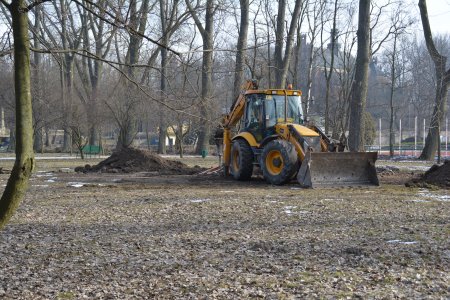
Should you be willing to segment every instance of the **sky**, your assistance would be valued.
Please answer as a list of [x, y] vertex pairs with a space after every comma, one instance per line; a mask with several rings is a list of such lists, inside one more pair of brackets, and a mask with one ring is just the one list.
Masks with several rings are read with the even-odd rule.
[[[433, 35], [440, 34], [450, 34], [450, 0], [426, 0], [430, 20], [430, 24]], [[419, 9], [417, 4], [419, 0], [412, 0], [415, 4], [413, 9], [416, 11], [412, 12], [417, 20], [416, 27], [419, 31], [415, 32], [421, 34], [421, 26]], [[2, 20], [0, 23], [0, 37], [6, 30], [6, 26], [4, 25]], [[387, 0], [371, 0], [376, 2], [378, 1], [382, 2]]]
[[[427, 0], [428, 15], [429, 15], [432, 33], [446, 34], [450, 34], [450, 0]], [[419, 11], [417, 7], [417, 12], [419, 15]], [[419, 16], [420, 19], [420, 15]]]

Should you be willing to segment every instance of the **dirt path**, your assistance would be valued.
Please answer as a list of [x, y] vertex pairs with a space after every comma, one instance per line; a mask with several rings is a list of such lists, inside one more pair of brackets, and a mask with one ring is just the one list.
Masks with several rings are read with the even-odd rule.
[[387, 183], [385, 178], [382, 187], [368, 189], [351, 188], [300, 190], [295, 183], [279, 187], [270, 186], [258, 179], [245, 183], [209, 176], [150, 176], [146, 174], [71, 174], [42, 172], [33, 178], [31, 189], [12, 222], [0, 236], [0, 299], [77, 299], [85, 297], [99, 299], [160, 298], [223, 298], [232, 299], [262, 297], [273, 299], [298, 298], [448, 298], [450, 255], [449, 195], [446, 190], [432, 191]]

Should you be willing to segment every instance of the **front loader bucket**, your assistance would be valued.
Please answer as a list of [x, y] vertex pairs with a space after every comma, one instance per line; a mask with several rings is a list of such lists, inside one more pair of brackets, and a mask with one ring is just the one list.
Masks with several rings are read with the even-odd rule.
[[374, 185], [379, 185], [378, 177], [376, 173], [375, 162], [377, 158], [377, 152], [307, 152], [299, 170], [297, 177], [299, 184], [303, 187], [307, 187], [324, 186], [328, 185], [333, 186], [344, 185], [351, 186]]

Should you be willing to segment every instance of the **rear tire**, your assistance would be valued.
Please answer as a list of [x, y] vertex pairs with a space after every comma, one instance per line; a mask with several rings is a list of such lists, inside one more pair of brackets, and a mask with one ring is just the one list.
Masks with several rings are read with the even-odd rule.
[[249, 144], [245, 140], [241, 139], [236, 139], [238, 140], [233, 141], [231, 152], [231, 156], [230, 169], [231, 173], [235, 179], [243, 181], [248, 180], [251, 178], [253, 171], [253, 152]]
[[270, 183], [276, 185], [281, 185], [291, 180], [298, 170], [298, 160], [297, 153], [294, 146], [290, 142], [283, 140], [273, 140], [266, 145], [262, 151], [260, 165], [265, 179]]

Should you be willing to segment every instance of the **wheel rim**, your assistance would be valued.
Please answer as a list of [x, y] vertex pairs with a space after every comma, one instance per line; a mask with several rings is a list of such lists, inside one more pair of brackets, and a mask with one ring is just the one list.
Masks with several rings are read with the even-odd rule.
[[279, 150], [271, 150], [267, 155], [265, 160], [265, 164], [268, 172], [272, 175], [276, 175], [280, 174], [284, 166], [284, 164], [282, 156]]
[[232, 161], [234, 171], [238, 171], [239, 169], [239, 151], [235, 151], [233, 152]]

